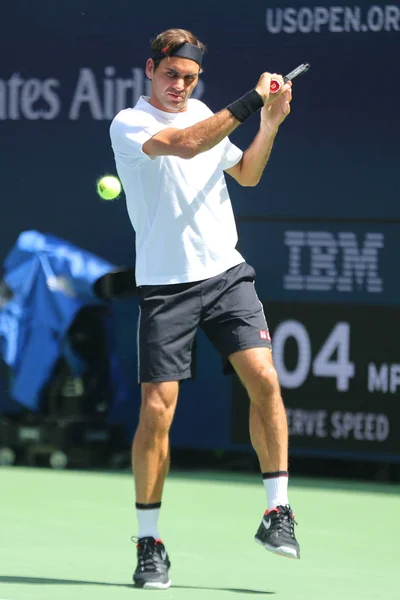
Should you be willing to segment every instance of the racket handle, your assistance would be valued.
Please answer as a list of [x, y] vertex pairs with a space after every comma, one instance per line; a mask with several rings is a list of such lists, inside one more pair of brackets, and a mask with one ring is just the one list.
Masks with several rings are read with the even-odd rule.
[[[297, 67], [292, 71], [282, 78], [284, 83], [292, 80], [306, 72], [307, 72], [310, 67], [309, 63], [303, 63]], [[270, 86], [270, 93], [274, 93], [278, 92], [281, 86], [278, 80], [272, 79]]]
[[271, 80], [270, 89], [270, 93], [274, 93], [278, 92], [281, 87], [280, 83], [278, 80], [274, 79]]

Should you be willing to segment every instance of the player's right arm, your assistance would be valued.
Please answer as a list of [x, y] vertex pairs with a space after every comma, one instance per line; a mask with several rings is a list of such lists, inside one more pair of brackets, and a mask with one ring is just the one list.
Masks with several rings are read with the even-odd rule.
[[[241, 123], [226, 107], [214, 115], [189, 127], [183, 129], [169, 128], [164, 129], [153, 136], [143, 144], [142, 151], [149, 156], [153, 157], [167, 155], [177, 156], [184, 159], [189, 159], [212, 148], [222, 141], [225, 137], [230, 135]], [[255, 89], [260, 96], [264, 104], [268, 102], [270, 93], [270, 86], [272, 75], [269, 73], [263, 73], [260, 78]], [[273, 78], [280, 78], [275, 73]]]
[[143, 144], [142, 149], [144, 153], [152, 157], [168, 155], [177, 156], [184, 159], [189, 159], [212, 148], [220, 142], [240, 125], [240, 123], [227, 108], [210, 117], [191, 126], [183, 129], [169, 128], [163, 129]]

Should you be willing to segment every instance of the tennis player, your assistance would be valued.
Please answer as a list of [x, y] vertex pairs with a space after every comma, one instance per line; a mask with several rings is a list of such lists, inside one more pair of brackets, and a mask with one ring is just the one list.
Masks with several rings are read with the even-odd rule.
[[[268, 326], [254, 286], [255, 272], [236, 249], [237, 231], [225, 179], [225, 172], [243, 186], [256, 186], [264, 172], [278, 128], [290, 112], [291, 85], [275, 74], [263, 73], [254, 88], [215, 114], [203, 102], [190, 98], [199, 80], [205, 47], [190, 31], [169, 28], [151, 42], [151, 54], [146, 63], [146, 75], [151, 81], [151, 97], [141, 97], [135, 106], [121, 111], [112, 121], [110, 133], [117, 171], [125, 192], [129, 216], [136, 234], [136, 272], [140, 309], [138, 328], [138, 374], [142, 392], [140, 417], [132, 448], [132, 460], [136, 494], [138, 563], [132, 579], [137, 587], [162, 589], [170, 587], [169, 569], [171, 563], [157, 528], [164, 482], [169, 469], [169, 432], [176, 408], [180, 381], [193, 377], [193, 356], [196, 331], [200, 326], [222, 358], [225, 373], [234, 370], [247, 390], [250, 400], [250, 436], [259, 461], [267, 498], [267, 508], [255, 536], [256, 541], [272, 552], [299, 559], [299, 546], [294, 535], [294, 517], [288, 501], [288, 429], [278, 378], [273, 362]], [[229, 134], [258, 112], [260, 120], [259, 130], [250, 146], [243, 152], [229, 140]], [[276, 94], [270, 94], [271, 77], [279, 80], [282, 89]]]

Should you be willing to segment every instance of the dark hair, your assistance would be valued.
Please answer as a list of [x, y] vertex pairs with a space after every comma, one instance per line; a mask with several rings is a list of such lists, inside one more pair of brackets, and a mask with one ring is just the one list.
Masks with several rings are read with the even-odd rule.
[[[179, 47], [186, 42], [197, 46], [202, 53], [206, 50], [206, 46], [201, 42], [198, 39], [192, 32], [182, 29], [173, 29], [169, 29], [157, 35], [151, 42], [151, 50], [158, 52], [165, 52], [167, 55]], [[162, 59], [163, 58], [154, 59], [154, 70], [158, 67]]]

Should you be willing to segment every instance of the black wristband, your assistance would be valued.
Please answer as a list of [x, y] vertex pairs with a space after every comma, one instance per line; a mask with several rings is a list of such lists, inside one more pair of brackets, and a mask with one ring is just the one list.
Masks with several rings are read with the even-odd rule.
[[249, 117], [263, 107], [264, 104], [262, 99], [258, 92], [254, 89], [253, 89], [237, 100], [232, 103], [226, 107], [232, 114], [236, 119], [242, 123]]

